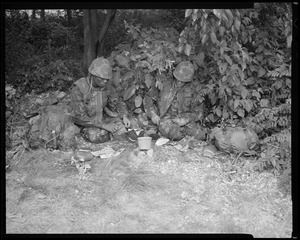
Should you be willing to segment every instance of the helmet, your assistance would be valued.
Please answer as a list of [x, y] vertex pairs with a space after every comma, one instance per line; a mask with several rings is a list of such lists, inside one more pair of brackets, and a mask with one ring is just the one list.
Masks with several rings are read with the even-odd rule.
[[177, 65], [177, 67], [175, 69], [173, 74], [176, 79], [183, 82], [188, 82], [192, 81], [192, 80], [194, 73], [194, 68], [191, 62], [187, 61], [184, 61]]
[[89, 128], [84, 128], [81, 130], [81, 134], [85, 140], [89, 141], [89, 142], [97, 144], [106, 142], [110, 140], [110, 136], [109, 132], [103, 129], [101, 129], [93, 127], [87, 127]]
[[111, 79], [112, 77], [112, 68], [110, 62], [106, 59], [102, 57], [94, 59], [89, 68], [89, 73], [95, 76], [100, 77], [106, 79]]

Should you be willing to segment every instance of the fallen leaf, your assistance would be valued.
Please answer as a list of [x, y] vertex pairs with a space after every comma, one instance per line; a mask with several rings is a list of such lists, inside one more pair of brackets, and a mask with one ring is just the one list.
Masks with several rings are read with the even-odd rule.
[[108, 158], [112, 157], [115, 153], [115, 150], [110, 147], [105, 147], [104, 149], [97, 151], [91, 152], [93, 155], [99, 157], [104, 158]]
[[169, 139], [165, 138], [159, 138], [156, 142], [155, 144], [158, 146], [161, 146], [165, 144], [170, 141]]

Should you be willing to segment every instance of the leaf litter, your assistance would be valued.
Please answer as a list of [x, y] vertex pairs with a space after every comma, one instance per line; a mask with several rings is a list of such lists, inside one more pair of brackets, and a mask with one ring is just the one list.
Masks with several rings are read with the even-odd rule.
[[[292, 219], [291, 200], [290, 196], [284, 196], [277, 188], [277, 180], [272, 174], [265, 172], [259, 174], [251, 168], [251, 161], [244, 157], [242, 166], [231, 166], [229, 161], [220, 161], [227, 156], [204, 157], [202, 153], [203, 145], [199, 145], [187, 148], [187, 142], [168, 143], [158, 146], [153, 144], [153, 155], [140, 154], [135, 143], [112, 141], [107, 143], [90, 145], [86, 144], [81, 148], [88, 148], [95, 153], [105, 153], [106, 149], [113, 149], [115, 154], [110, 150], [108, 158], [102, 158], [96, 157], [87, 163], [92, 167], [88, 171], [89, 177], [85, 179], [75, 178], [80, 174], [75, 166], [71, 164], [71, 153], [41, 150], [24, 152], [18, 164], [14, 166], [12, 171], [6, 174], [7, 191], [6, 202], [8, 209], [14, 209], [15, 204], [26, 220], [19, 229], [16, 221], [11, 221], [11, 213], [7, 211], [7, 231], [11, 233], [55, 232], [62, 233], [76, 232], [97, 233], [183, 233], [187, 232], [200, 233], [248, 233], [256, 237], [290, 237], [292, 229]], [[34, 197], [26, 198], [20, 203], [15, 201], [21, 194], [18, 188], [28, 189], [31, 185]], [[40, 192], [37, 186], [43, 187], [44, 191]], [[35, 230], [27, 226], [35, 224]], [[21, 182], [16, 180], [16, 171]], [[39, 216], [44, 220], [38, 223]], [[31, 217], [33, 211], [37, 215]]]

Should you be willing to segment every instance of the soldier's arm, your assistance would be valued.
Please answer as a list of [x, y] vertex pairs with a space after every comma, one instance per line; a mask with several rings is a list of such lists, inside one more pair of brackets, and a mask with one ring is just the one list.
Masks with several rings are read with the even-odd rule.
[[86, 108], [83, 99], [83, 94], [80, 90], [78, 86], [74, 86], [71, 90], [71, 102], [70, 104], [74, 112], [75, 116], [85, 116], [86, 114]]
[[128, 108], [125, 102], [121, 101], [120, 100], [117, 104], [117, 108], [116, 108], [118, 116], [121, 118], [125, 117], [123, 116], [128, 117]]
[[128, 119], [129, 115], [129, 114], [128, 108], [125, 102], [121, 101], [120, 100], [117, 104], [117, 112], [118, 116], [122, 119], [125, 126], [125, 127], [129, 128], [131, 124], [130, 120]]
[[147, 95], [146, 95], [143, 100], [143, 103], [146, 114], [151, 120], [154, 124], [158, 124], [160, 120], [160, 116], [159, 118], [157, 109], [154, 104], [152, 98]]
[[[106, 104], [104, 106], [104, 112], [110, 117], [114, 117], [112, 118], [119, 117], [120, 117], [118, 111], [117, 113], [116, 105], [115, 105], [118, 101], [118, 96], [115, 89], [111, 86], [111, 82], [108, 82], [107, 85], [108, 92]], [[107, 104], [110, 102], [111, 105]]]
[[193, 113], [194, 111], [195, 121], [202, 121], [204, 117], [204, 103], [197, 102], [196, 104], [192, 104], [194, 105], [192, 109]]

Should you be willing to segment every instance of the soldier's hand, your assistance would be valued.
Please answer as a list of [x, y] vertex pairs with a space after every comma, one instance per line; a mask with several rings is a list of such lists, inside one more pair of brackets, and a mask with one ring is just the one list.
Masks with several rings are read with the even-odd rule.
[[129, 128], [131, 124], [130, 120], [125, 116], [123, 118], [123, 122], [126, 128]]
[[118, 115], [118, 113], [111, 111], [108, 107], [104, 107], [104, 111], [108, 116], [113, 117], [117, 117]]
[[102, 128], [110, 132], [114, 132], [118, 130], [119, 126], [117, 124], [113, 123], [107, 123], [109, 124], [104, 124], [103, 123]]

